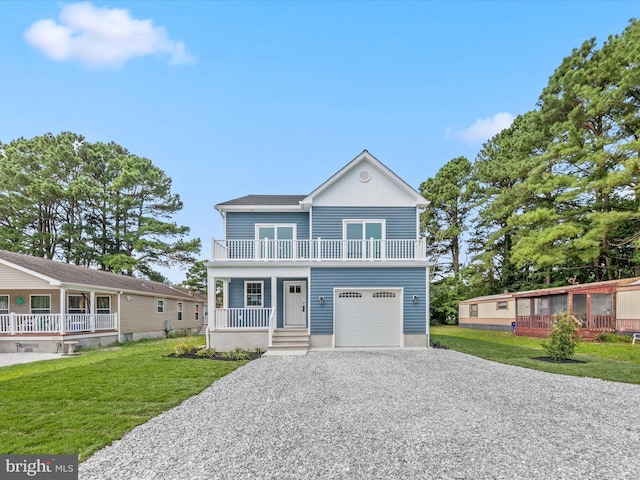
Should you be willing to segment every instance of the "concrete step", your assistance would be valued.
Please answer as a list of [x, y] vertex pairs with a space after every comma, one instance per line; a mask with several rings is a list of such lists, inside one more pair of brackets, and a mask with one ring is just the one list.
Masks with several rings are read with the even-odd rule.
[[274, 355], [305, 355], [309, 347], [309, 337], [307, 329], [278, 329], [280, 330], [275, 330], [272, 339], [272, 345], [265, 354]]

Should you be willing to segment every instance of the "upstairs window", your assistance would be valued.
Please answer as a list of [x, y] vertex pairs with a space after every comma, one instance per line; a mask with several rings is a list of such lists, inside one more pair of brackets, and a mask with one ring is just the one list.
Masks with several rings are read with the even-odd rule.
[[296, 224], [258, 224], [256, 227], [256, 239], [258, 242], [258, 250], [259, 258], [282, 259], [294, 258], [294, 240], [296, 237]]
[[381, 258], [383, 254], [382, 247], [382, 241], [385, 237], [385, 220], [344, 220], [343, 227], [343, 237], [346, 242], [345, 254], [347, 258]]
[[164, 313], [164, 300], [160, 299], [158, 299], [157, 302], [157, 313]]

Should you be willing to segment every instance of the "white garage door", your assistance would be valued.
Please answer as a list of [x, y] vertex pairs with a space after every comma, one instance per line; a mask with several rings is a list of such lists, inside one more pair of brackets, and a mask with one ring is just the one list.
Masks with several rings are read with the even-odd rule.
[[397, 347], [401, 345], [402, 325], [402, 289], [359, 289], [335, 289], [335, 347], [381, 346], [393, 346]]

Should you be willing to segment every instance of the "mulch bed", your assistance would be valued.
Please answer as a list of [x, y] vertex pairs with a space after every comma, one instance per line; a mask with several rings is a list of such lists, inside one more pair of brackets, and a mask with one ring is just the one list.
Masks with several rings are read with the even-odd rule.
[[573, 359], [557, 360], [550, 357], [542, 356], [540, 357], [533, 357], [534, 360], [545, 361], [543, 362], [558, 364], [583, 364], [588, 362]]
[[172, 354], [168, 355], [168, 357], [175, 358], [187, 358], [194, 359], [211, 360], [228, 361], [249, 360], [253, 360], [257, 359], [261, 357], [262, 353], [258, 352], [248, 352], [248, 358], [238, 358], [224, 354], [223, 352], [216, 352], [214, 356], [210, 356], [202, 357], [196, 355], [195, 351], [189, 353], [180, 355]]

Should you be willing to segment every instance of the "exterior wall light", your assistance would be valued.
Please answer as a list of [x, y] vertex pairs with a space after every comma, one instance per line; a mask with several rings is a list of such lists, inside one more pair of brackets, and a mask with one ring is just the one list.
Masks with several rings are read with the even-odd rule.
[[413, 295], [413, 303], [419, 303], [419, 296], [417, 295]]
[[325, 297], [323, 296], [319, 296], [318, 299], [319, 303], [322, 304], [324, 303]]

